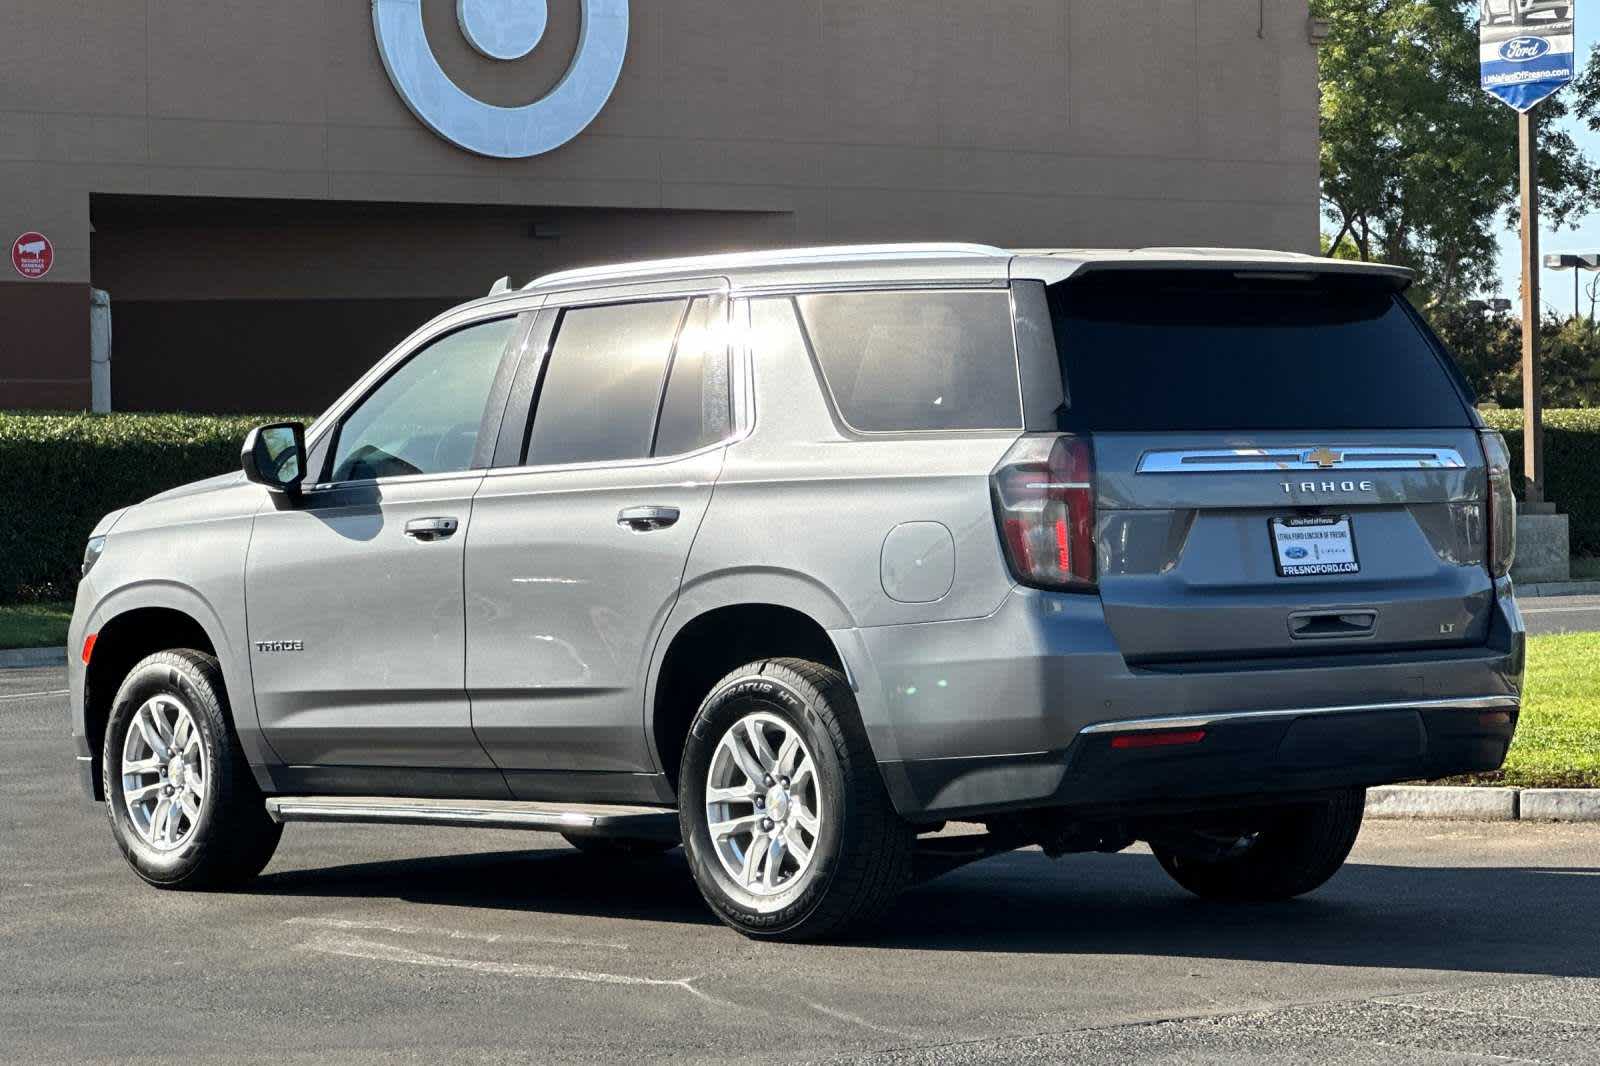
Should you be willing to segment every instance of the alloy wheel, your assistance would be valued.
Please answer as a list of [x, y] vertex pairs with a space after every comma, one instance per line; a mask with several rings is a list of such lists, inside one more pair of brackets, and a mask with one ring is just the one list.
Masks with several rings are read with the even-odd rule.
[[121, 766], [123, 800], [134, 829], [148, 846], [160, 851], [172, 851], [188, 843], [199, 826], [209, 775], [209, 759], [192, 711], [176, 698], [165, 694], [152, 697], [136, 710], [124, 739]]
[[707, 773], [705, 801], [707, 825], [716, 855], [725, 872], [745, 891], [757, 896], [769, 896], [796, 887], [811, 867], [825, 815], [815, 761], [795, 727], [772, 713], [756, 712], [742, 717], [727, 730], [716, 747]]

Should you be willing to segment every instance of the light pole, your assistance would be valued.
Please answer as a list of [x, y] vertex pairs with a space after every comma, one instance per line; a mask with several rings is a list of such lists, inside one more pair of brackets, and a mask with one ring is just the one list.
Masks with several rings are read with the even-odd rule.
[[1549, 254], [1544, 257], [1544, 265], [1546, 269], [1557, 270], [1571, 269], [1573, 273], [1574, 287], [1574, 318], [1580, 318], [1580, 283], [1579, 270], [1600, 271], [1600, 253], [1587, 253], [1585, 254]]

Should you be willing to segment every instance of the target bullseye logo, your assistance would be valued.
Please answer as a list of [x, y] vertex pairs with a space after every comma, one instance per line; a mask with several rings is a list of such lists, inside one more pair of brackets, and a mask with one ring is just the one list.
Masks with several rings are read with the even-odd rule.
[[[392, 83], [413, 114], [439, 136], [467, 150], [490, 157], [512, 159], [536, 156], [567, 143], [594, 121], [614, 91], [626, 53], [629, 28], [629, 0], [580, 0], [582, 24], [572, 65], [554, 89], [540, 99], [521, 106], [506, 107], [485, 102], [464, 91], [446, 74], [426, 39], [420, 0], [371, 0], [378, 49]], [[468, 43], [485, 58], [507, 63], [527, 57], [541, 42], [548, 24], [548, 0], [457, 0], [457, 22]]]

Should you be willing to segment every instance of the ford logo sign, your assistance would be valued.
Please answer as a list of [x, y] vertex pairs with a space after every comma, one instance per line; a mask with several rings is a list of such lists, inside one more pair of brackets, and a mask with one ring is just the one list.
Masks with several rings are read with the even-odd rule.
[[1550, 51], [1550, 43], [1543, 37], [1523, 36], [1506, 41], [1499, 49], [1500, 56], [1507, 61], [1517, 63], [1527, 62], [1542, 57]]
[[1307, 558], [1310, 553], [1305, 547], [1299, 546], [1292, 546], [1285, 549], [1284, 554], [1288, 559], [1299, 560]]

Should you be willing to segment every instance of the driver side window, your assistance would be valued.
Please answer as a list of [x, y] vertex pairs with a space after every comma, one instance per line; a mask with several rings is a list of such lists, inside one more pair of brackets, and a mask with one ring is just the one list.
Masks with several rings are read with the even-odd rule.
[[339, 482], [467, 470], [473, 458], [484, 411], [504, 351], [518, 320], [514, 317], [472, 325], [441, 338], [416, 353], [342, 419], [331, 464], [331, 481]]

